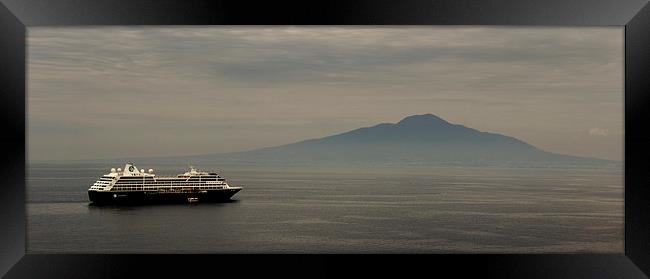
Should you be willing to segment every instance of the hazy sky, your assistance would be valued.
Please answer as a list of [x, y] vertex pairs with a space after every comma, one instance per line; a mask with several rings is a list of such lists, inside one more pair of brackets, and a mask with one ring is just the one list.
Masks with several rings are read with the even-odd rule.
[[33, 160], [58, 160], [201, 154], [246, 150], [326, 136], [380, 123], [396, 122], [409, 115], [431, 113], [449, 121], [484, 131], [500, 133], [518, 138], [547, 151], [618, 160], [623, 160], [623, 27], [598, 28], [482, 27], [286, 27], [32, 27], [28, 28], [28, 159]]

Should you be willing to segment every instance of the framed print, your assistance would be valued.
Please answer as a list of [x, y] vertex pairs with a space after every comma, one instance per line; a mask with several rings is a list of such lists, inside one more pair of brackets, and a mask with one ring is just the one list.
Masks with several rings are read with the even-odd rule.
[[0, 20], [4, 159], [0, 272], [9, 278], [133, 277], [137, 274], [191, 276], [275, 271], [277, 275], [339, 274], [345, 270], [361, 274], [448, 273], [499, 278], [646, 278], [650, 272], [650, 241], [647, 128], [650, 6], [645, 1], [555, 1], [540, 3], [533, 1], [362, 1], [253, 3], [229, 1], [1, 1]]

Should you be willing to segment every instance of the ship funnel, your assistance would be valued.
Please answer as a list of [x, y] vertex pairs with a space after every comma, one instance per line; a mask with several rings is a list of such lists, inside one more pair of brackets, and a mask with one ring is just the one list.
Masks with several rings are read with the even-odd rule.
[[135, 174], [139, 173], [140, 172], [137, 168], [133, 163], [127, 163], [125, 166], [124, 171], [124, 175]]

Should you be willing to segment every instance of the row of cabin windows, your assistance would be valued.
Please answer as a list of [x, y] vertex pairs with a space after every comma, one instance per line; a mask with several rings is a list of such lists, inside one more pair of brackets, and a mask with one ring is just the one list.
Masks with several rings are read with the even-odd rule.
[[[213, 176], [212, 176], [194, 176], [190, 177], [169, 177], [157, 178], [160, 179], [211, 179], [222, 178], [218, 176], [217, 177]], [[127, 180], [138, 180], [147, 179], [145, 180], [155, 179], [155, 178], [151, 176], [146, 176], [148, 177], [120, 177], [120, 180], [124, 179]]]
[[[212, 186], [207, 186], [204, 184], [185, 184], [181, 185], [177, 184], [171, 185], [161, 185], [131, 184], [123, 184], [121, 185], [115, 185], [114, 188], [127, 187], [140, 187], [138, 188], [145, 187], [156, 187], [160, 188], [187, 187], [195, 187], [193, 188], [202, 187], [214, 187]], [[220, 185], [214, 185], [218, 187], [224, 185], [226, 184], [222, 184]]]
[[226, 180], [222, 178], [220, 179], [175, 179], [166, 179], [162, 178], [164, 179], [136, 179], [138, 180], [132, 179], [121, 179], [117, 181], [121, 181], [136, 182], [149, 181], [222, 181]]
[[132, 187], [136, 187], [140, 188], [144, 187], [149, 188], [166, 188], [187, 187], [195, 188], [206, 187], [222, 187], [226, 185], [227, 184], [215, 185], [208, 185], [210, 186], [203, 184], [200, 185], [196, 184], [191, 184], [179, 185], [177, 184], [172, 186], [168, 185], [150, 185], [134, 184], [130, 184], [128, 185], [117, 185], [113, 186], [113, 188]]
[[[219, 177], [219, 175], [178, 175], [175, 177], [181, 177], [185, 178], [190, 177]], [[153, 177], [151, 176], [136, 175], [134, 176], [122, 176], [122, 178], [136, 178], [149, 177]], [[101, 176], [104, 177], [114, 177], [112, 176]]]
[[[111, 189], [115, 191], [122, 190], [143, 190], [143, 187], [123, 187], [119, 186], [121, 187], [114, 187]], [[195, 188], [191, 190], [197, 190], [195, 189], [202, 190], [212, 190], [225, 188], [222, 186], [212, 186], [208, 187], [192, 187]], [[170, 188], [165, 188], [165, 190], [184, 190], [183, 187], [172, 187]], [[144, 190], [151, 190], [158, 189], [158, 187], [144, 187]]]
[[224, 179], [220, 179], [222, 180], [144, 180], [146, 181], [140, 180], [130, 180], [126, 181], [120, 180], [115, 183], [117, 184], [134, 183], [143, 184], [141, 183], [150, 184], [156, 184], [173, 183], [194, 182], [209, 182], [220, 181], [222, 182], [226, 180]]
[[[140, 185], [144, 184], [147, 185], [158, 185], [177, 184], [206, 184], [204, 183], [197, 183], [200, 181], [138, 181], [119, 181], [114, 184], [117, 185], [131, 184]], [[217, 182], [215, 181], [201, 181], [204, 182]], [[221, 181], [219, 182], [223, 183], [225, 182]]]
[[[155, 180], [153, 179], [162, 180], [179, 180], [196, 179], [200, 179], [198, 178], [176, 178], [164, 177], [158, 178], [150, 177], [148, 178], [121, 178], [118, 180]], [[203, 179], [216, 179], [214, 178], [200, 178]]]

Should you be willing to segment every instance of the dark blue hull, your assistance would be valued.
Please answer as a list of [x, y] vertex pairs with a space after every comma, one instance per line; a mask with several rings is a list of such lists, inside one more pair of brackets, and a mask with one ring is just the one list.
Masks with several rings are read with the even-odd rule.
[[232, 196], [242, 189], [240, 188], [236, 188], [232, 189], [209, 190], [200, 192], [183, 192], [161, 193], [153, 191], [139, 191], [117, 192], [101, 192], [92, 190], [88, 191], [89, 199], [92, 204], [146, 204], [169, 203], [207, 202], [225, 202], [230, 200]]

